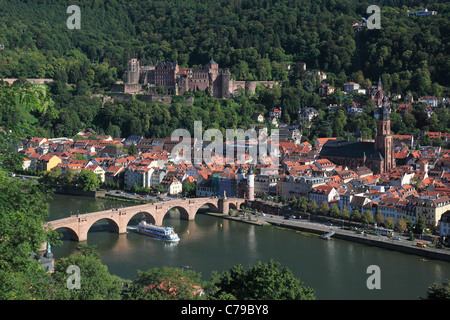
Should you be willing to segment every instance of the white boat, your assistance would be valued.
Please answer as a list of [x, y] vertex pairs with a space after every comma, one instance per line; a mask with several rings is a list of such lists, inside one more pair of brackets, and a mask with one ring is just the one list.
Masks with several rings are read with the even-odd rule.
[[175, 233], [173, 228], [171, 227], [167, 227], [150, 224], [149, 224], [144, 221], [141, 221], [137, 226], [136, 231], [139, 233], [155, 238], [162, 240], [169, 241], [178, 241], [180, 240], [179, 236]]

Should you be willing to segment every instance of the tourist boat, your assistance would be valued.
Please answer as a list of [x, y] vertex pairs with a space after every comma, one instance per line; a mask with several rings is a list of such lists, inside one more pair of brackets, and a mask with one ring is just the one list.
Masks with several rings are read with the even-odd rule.
[[144, 221], [141, 221], [137, 226], [136, 231], [139, 233], [155, 238], [162, 240], [169, 241], [178, 241], [180, 240], [179, 236], [175, 233], [173, 228], [171, 227], [166, 227], [149, 224]]

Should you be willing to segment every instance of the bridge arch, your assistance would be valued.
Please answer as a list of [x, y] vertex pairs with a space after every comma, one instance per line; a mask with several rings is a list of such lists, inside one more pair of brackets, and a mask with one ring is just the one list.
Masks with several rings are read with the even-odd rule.
[[232, 209], [237, 210], [241, 209], [245, 207], [245, 202], [241, 202], [239, 203], [229, 202], [229, 209]]
[[205, 207], [208, 207], [208, 210], [215, 212], [219, 212], [219, 208], [217, 203], [211, 202], [207, 202], [202, 204], [196, 209], [195, 215], [200, 209], [205, 209]]
[[140, 211], [133, 214], [129, 217], [125, 224], [127, 227], [131, 220], [132, 220], [136, 218], [139, 218], [139, 215], [143, 215], [147, 223], [149, 223], [156, 224], [156, 220], [153, 214], [149, 212], [144, 210], [140, 210]]
[[162, 219], [163, 220], [171, 210], [176, 209], [179, 211], [180, 215], [180, 219], [183, 220], [190, 220], [191, 216], [191, 215], [187, 209], [182, 206], [178, 205], [179, 206], [174, 206], [167, 209], [165, 213], [163, 214]]
[[89, 232], [96, 223], [102, 221], [102, 220], [106, 220], [108, 222], [109, 226], [109, 231], [111, 232], [120, 233], [120, 228], [119, 224], [115, 221], [115, 219], [107, 217], [99, 217], [98, 219], [94, 219], [87, 225], [86, 225], [84, 229], [85, 233], [84, 235], [80, 235], [79, 234], [80, 238], [88, 240], [87, 239], [87, 237]]
[[[55, 227], [54, 231], [59, 231], [57, 232], [61, 233], [65, 231], [66, 231], [69, 236], [71, 240], [75, 241], [79, 241], [79, 236], [77, 232], [72, 228], [68, 226], [61, 226], [56, 228]], [[62, 229], [64, 230], [61, 230]]]

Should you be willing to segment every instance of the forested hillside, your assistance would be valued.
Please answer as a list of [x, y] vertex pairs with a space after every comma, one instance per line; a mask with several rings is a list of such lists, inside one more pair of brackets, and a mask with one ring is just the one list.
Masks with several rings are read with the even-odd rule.
[[[28, 133], [43, 136], [70, 136], [87, 127], [114, 135], [140, 134], [149, 137], [167, 136], [177, 127], [191, 128], [194, 120], [203, 120], [204, 128], [215, 127], [219, 128], [246, 127], [255, 111], [267, 115], [273, 106], [283, 108], [283, 122], [290, 123], [297, 121], [299, 107], [314, 106], [319, 112], [319, 118], [305, 135], [311, 139], [316, 136], [344, 136], [348, 132], [360, 131], [364, 138], [372, 138], [376, 124], [371, 103], [362, 105], [367, 112], [352, 118], [340, 113], [328, 114], [327, 103], [343, 103], [338, 97], [323, 101], [318, 94], [318, 82], [305, 81], [296, 66], [296, 62], [306, 62], [307, 68], [326, 71], [328, 83], [338, 88], [348, 81], [355, 81], [366, 87], [381, 78], [386, 92], [403, 95], [411, 91], [415, 96], [448, 94], [450, 61], [449, 56], [450, 3], [446, 1], [388, 0], [384, 1], [336, 0], [181, 0], [155, 1], [123, 0], [88, 0], [70, 1], [48, 0], [0, 0], [0, 44], [4, 44], [4, 50], [0, 52], [0, 77], [45, 77], [57, 80], [49, 88], [58, 117], [40, 116], [33, 120], [35, 132]], [[223, 67], [229, 67], [235, 80], [277, 80], [283, 83], [281, 88], [258, 90], [254, 97], [241, 96], [227, 101], [221, 101], [198, 94], [194, 105], [182, 107], [176, 98], [170, 107], [133, 100], [102, 106], [101, 99], [91, 99], [90, 94], [109, 91], [114, 82], [123, 79], [127, 59], [138, 56], [146, 66], [160, 61], [177, 61], [181, 66], [192, 67], [205, 64], [212, 57]], [[393, 118], [395, 133], [404, 133], [420, 130], [445, 130], [450, 126], [448, 110], [437, 110], [431, 120], [424, 117], [424, 106], [415, 109], [414, 119]], [[365, 10], [373, 3], [381, 7], [381, 29], [354, 31], [352, 24], [370, 16]], [[66, 25], [68, 6], [74, 4], [81, 8], [81, 30], [69, 30]], [[406, 11], [421, 8], [437, 11], [437, 15], [428, 17], [407, 17]], [[291, 72], [286, 71], [287, 63], [292, 65]]]
[[[68, 7], [74, 1], [42, 0], [0, 0], [0, 42], [5, 45], [0, 66], [0, 77], [55, 77], [58, 72], [65, 71], [69, 82], [76, 83], [87, 75], [91, 84], [108, 85], [108, 76], [122, 78], [126, 60], [134, 55], [142, 59], [145, 65], [161, 61], [175, 61], [184, 66], [203, 65], [212, 57], [223, 67], [229, 67], [236, 79], [280, 80], [284, 77], [280, 63], [306, 61], [308, 68], [315, 68], [336, 74], [339, 80], [361, 70], [365, 77], [377, 79], [383, 73], [390, 74], [395, 88], [402, 91], [409, 85], [399, 80], [411, 80], [413, 73], [429, 72], [431, 81], [448, 86], [449, 61], [445, 54], [449, 48], [449, 14], [450, 4], [445, 1], [378, 1], [372, 2], [349, 0], [287, 0], [185, 0], [154, 1], [124, 0], [81, 0], [76, 3], [81, 9], [81, 30], [69, 30], [66, 25]], [[368, 17], [366, 10], [370, 4], [380, 5], [382, 13], [381, 30], [364, 30], [356, 36], [351, 23]], [[437, 11], [438, 16], [409, 18], [406, 10], [424, 7]], [[105, 74], [98, 70], [100, 62], [118, 70]], [[92, 79], [91, 69], [98, 79]]]

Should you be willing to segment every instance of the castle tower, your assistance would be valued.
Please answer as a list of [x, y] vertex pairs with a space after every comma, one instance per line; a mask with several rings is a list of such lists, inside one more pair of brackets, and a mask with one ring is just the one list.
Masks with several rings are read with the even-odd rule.
[[230, 88], [231, 74], [229, 70], [230, 69], [225, 68], [227, 69], [222, 69], [221, 76], [222, 83], [220, 84], [222, 85], [221, 90], [221, 98], [228, 98], [230, 95]]
[[127, 61], [127, 69], [125, 73], [125, 83], [128, 84], [135, 84], [139, 83], [140, 75], [140, 64], [138, 60], [139, 59], [134, 58]]
[[255, 176], [252, 168], [250, 168], [248, 172], [247, 179], [248, 191], [247, 195], [249, 200], [253, 201], [254, 199], [254, 182]]
[[384, 159], [380, 169], [380, 173], [386, 172], [395, 166], [395, 161], [393, 151], [393, 136], [390, 130], [390, 108], [388, 104], [386, 95], [383, 99], [382, 105], [379, 109], [379, 117], [377, 126], [377, 130], [375, 138], [375, 149], [380, 152]]

